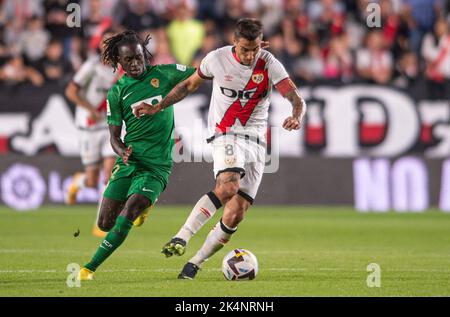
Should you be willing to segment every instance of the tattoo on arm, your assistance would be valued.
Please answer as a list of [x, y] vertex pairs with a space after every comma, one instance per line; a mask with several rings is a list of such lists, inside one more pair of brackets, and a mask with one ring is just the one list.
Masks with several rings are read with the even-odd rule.
[[183, 81], [174, 87], [174, 88], [160, 103], [161, 109], [167, 108], [168, 107], [178, 102], [183, 99], [189, 94], [188, 85], [186, 81]]
[[299, 91], [296, 89], [292, 89], [286, 93], [284, 97], [292, 104], [293, 108], [292, 112], [292, 116], [296, 118], [302, 118], [306, 111], [306, 104], [302, 97], [300, 95]]

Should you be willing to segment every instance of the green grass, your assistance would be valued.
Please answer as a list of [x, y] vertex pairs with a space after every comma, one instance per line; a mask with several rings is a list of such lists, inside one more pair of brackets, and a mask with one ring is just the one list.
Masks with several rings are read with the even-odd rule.
[[[176, 280], [177, 275], [184, 264], [199, 248], [212, 225], [217, 222], [219, 214], [192, 240], [185, 256], [165, 259], [159, 249], [178, 229], [189, 212], [189, 207], [157, 206], [144, 226], [133, 230], [127, 240], [97, 271], [95, 281], [83, 282], [80, 288], [66, 287], [66, 268], [69, 263], [86, 264], [101, 240], [91, 235], [95, 206], [72, 207], [46, 207], [34, 212], [19, 213], [0, 206], [0, 296], [175, 296], [179, 297], [198, 296], [450, 296], [450, 215], [432, 210], [422, 214], [360, 214], [348, 208], [264, 207], [254, 206], [229, 244], [206, 263], [194, 281]], [[260, 272], [254, 281], [231, 282], [224, 280], [220, 269], [222, 257], [234, 247], [252, 250], [259, 260]], [[367, 267], [372, 262], [381, 266], [381, 288], [370, 288], [366, 285]], [[79, 228], [81, 233], [77, 238], [72, 235]]]

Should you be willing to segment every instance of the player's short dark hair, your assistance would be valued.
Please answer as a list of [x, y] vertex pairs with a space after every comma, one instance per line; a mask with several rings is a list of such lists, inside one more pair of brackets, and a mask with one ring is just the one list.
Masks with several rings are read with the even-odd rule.
[[263, 32], [263, 28], [262, 24], [259, 20], [251, 18], [242, 18], [237, 21], [234, 32], [235, 38], [237, 41], [239, 38], [243, 38], [247, 40], [252, 41], [256, 40], [258, 37], [262, 37]]
[[104, 40], [103, 44], [104, 46], [104, 50], [102, 54], [101, 59], [104, 64], [112, 66], [115, 72], [117, 70], [119, 61], [119, 47], [126, 44], [139, 44], [143, 47], [145, 61], [150, 63], [152, 56], [146, 47], [152, 37], [149, 34], [143, 41], [135, 31], [128, 30], [121, 33], [115, 35]]

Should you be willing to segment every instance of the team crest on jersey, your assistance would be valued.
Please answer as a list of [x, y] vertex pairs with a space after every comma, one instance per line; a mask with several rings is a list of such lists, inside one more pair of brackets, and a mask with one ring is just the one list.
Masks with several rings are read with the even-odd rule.
[[159, 79], [155, 78], [151, 79], [151, 85], [156, 88], [160, 87], [159, 86]]
[[227, 165], [231, 165], [235, 164], [236, 160], [236, 156], [233, 155], [229, 156], [231, 155], [226, 155], [225, 158], [225, 164]]
[[263, 73], [260, 73], [252, 75], [252, 81], [257, 84], [260, 84], [264, 79], [264, 75]]

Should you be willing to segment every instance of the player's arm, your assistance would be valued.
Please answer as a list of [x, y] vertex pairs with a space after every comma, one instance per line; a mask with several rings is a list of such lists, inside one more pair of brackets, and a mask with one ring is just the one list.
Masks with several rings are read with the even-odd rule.
[[110, 142], [113, 149], [116, 154], [120, 156], [125, 164], [128, 165], [128, 160], [132, 152], [132, 148], [131, 145], [127, 148], [125, 144], [123, 142], [121, 138], [121, 136], [122, 126], [118, 126], [109, 124], [110, 138]]
[[90, 113], [90, 117], [95, 121], [101, 120], [101, 116], [97, 111], [96, 107], [91, 104], [80, 94], [81, 88], [85, 86], [89, 81], [92, 77], [94, 66], [91, 61], [87, 60], [82, 66], [74, 76], [73, 80], [69, 83], [65, 90], [65, 94], [69, 101], [76, 104], [76, 105], [85, 109]]
[[121, 138], [122, 127], [123, 123], [123, 119], [121, 109], [121, 95], [119, 86], [115, 85], [109, 90], [107, 97], [107, 122], [109, 127], [110, 135], [110, 141], [112, 148], [116, 154], [120, 156], [125, 164], [128, 165], [128, 160], [132, 152], [131, 144], [127, 149]]
[[96, 108], [92, 105], [84, 98], [80, 95], [80, 92], [81, 88], [76, 83], [72, 81], [68, 85], [65, 90], [65, 94], [66, 96], [69, 100], [70, 101], [83, 108], [90, 112], [92, 118], [96, 120], [99, 116], [99, 115], [96, 110]]
[[190, 77], [178, 84], [157, 104], [153, 106], [145, 103], [142, 103], [138, 106], [133, 109], [133, 114], [138, 118], [143, 115], [153, 115], [158, 112], [182, 100], [189, 94], [197, 90], [204, 81], [204, 79], [199, 76], [198, 72], [194, 72]]
[[304, 100], [301, 96], [297, 88], [290, 78], [286, 78], [281, 81], [275, 86], [282, 96], [290, 102], [292, 106], [292, 115], [286, 119], [283, 123], [283, 128], [289, 131], [294, 130], [300, 129], [303, 119], [306, 113], [306, 104]]

